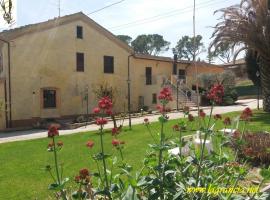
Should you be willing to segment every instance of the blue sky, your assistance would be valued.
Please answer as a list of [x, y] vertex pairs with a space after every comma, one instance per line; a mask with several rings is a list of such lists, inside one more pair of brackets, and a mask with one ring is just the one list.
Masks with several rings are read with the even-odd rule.
[[[163, 35], [166, 40], [171, 42], [171, 48], [175, 46], [176, 42], [184, 35], [192, 35], [192, 10], [193, 0], [125, 0], [118, 4], [94, 14], [88, 16], [115, 34], [124, 34], [129, 35], [134, 38], [140, 34], [148, 34], [157, 33]], [[58, 0], [17, 0], [17, 26], [20, 26], [48, 20], [58, 16]], [[239, 3], [240, 0], [196, 0], [197, 7], [196, 14], [196, 33], [202, 35], [206, 47], [210, 41], [209, 39], [213, 31], [210, 27], [215, 25], [217, 22], [218, 15], [212, 15], [215, 10]], [[87, 14], [93, 11], [118, 1], [120, 0], [61, 0], [61, 15], [69, 14], [81, 11]], [[153, 17], [161, 14], [160, 18], [156, 17], [131, 24], [127, 26], [121, 26], [124, 24], [143, 19]], [[171, 50], [162, 55], [171, 56]]]

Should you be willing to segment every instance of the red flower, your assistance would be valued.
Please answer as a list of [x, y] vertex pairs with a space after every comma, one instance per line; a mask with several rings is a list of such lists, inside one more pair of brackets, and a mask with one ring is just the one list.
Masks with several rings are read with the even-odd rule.
[[58, 147], [62, 147], [63, 146], [63, 142], [62, 141], [58, 141], [57, 144]]
[[224, 89], [223, 85], [219, 84], [215, 85], [210, 89], [210, 90], [207, 95], [207, 98], [212, 101], [219, 104], [223, 102], [222, 101], [224, 94]]
[[96, 124], [99, 125], [103, 125], [108, 123], [108, 120], [104, 118], [100, 118], [96, 119]]
[[240, 117], [241, 119], [245, 121], [249, 121], [250, 119], [253, 115], [252, 110], [248, 107], [244, 109]]
[[189, 114], [188, 117], [189, 122], [193, 122], [194, 120], [194, 116], [191, 114]]
[[56, 126], [50, 126], [48, 132], [48, 137], [60, 136], [59, 135], [59, 134], [58, 130]]
[[112, 113], [113, 115], [112, 110], [108, 109], [107, 111], [106, 109], [106, 114], [108, 115], [112, 115]]
[[226, 117], [223, 122], [225, 124], [223, 125], [229, 126], [227, 125], [231, 125], [231, 119], [228, 117]]
[[202, 109], [200, 109], [199, 114], [199, 115], [201, 118], [205, 118], [206, 114]]
[[100, 99], [98, 103], [99, 108], [105, 110], [111, 110], [112, 106], [112, 102], [110, 98], [108, 97], [104, 97]]
[[180, 129], [179, 125], [175, 124], [177, 125], [175, 125], [172, 127], [173, 131], [179, 131]]
[[74, 181], [77, 183], [79, 183], [81, 179], [81, 177], [79, 176], [75, 176]]
[[223, 117], [219, 114], [215, 114], [217, 115], [214, 115], [214, 119], [217, 120], [221, 120], [222, 118]]
[[91, 140], [89, 140], [86, 144], [87, 147], [89, 148], [93, 148], [94, 144], [95, 143]]
[[114, 136], [119, 134], [119, 128], [112, 128], [112, 135]]
[[97, 107], [93, 109], [93, 111], [96, 115], [97, 114], [100, 112], [100, 108]]
[[149, 124], [149, 119], [147, 118], [145, 118], [144, 121], [145, 124]]
[[112, 141], [112, 145], [116, 147], [120, 145], [122, 143], [118, 140], [114, 139]]
[[51, 141], [48, 145], [48, 148], [53, 148], [54, 147], [54, 143], [52, 142]]
[[80, 177], [80, 178], [85, 179], [88, 175], [89, 177], [89, 173], [88, 169], [84, 168], [79, 171]]
[[240, 131], [236, 130], [233, 132], [233, 136], [231, 136], [235, 139], [241, 138], [240, 137], [241, 134]]
[[162, 103], [163, 104], [167, 104], [168, 102], [173, 100], [172, 96], [172, 92], [171, 91], [168, 87], [163, 87], [165, 88], [161, 88], [163, 89], [161, 90], [159, 95], [158, 98]]

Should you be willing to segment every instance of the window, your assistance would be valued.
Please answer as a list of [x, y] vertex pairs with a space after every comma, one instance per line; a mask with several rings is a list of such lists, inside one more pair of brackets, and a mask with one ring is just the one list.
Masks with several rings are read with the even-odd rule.
[[56, 90], [49, 89], [45, 89], [44, 91], [43, 89], [43, 107], [46, 108], [56, 108]]
[[77, 38], [79, 39], [83, 39], [83, 27], [81, 26], [77, 26]]
[[145, 70], [146, 81], [146, 85], [152, 85], [152, 68], [150, 67], [146, 67]]
[[114, 73], [114, 57], [112, 56], [104, 56], [104, 73]]
[[77, 71], [83, 72], [84, 70], [84, 53], [78, 53], [77, 51], [76, 56], [76, 61]]
[[157, 95], [158, 94], [154, 93], [152, 95], [152, 104], [157, 104]]

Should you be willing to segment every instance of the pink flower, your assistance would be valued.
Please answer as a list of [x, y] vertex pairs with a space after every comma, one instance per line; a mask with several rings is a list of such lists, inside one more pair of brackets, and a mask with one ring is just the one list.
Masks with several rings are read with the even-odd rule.
[[89, 140], [86, 144], [87, 147], [91, 149], [92, 147], [93, 149], [94, 144], [95, 143], [91, 140]]
[[144, 121], [145, 124], [149, 124], [149, 119], [147, 118], [145, 118]]
[[163, 104], [169, 103], [168, 102], [173, 100], [172, 96], [172, 92], [171, 91], [168, 87], [164, 87], [160, 92], [160, 93], [158, 97], [158, 98], [162, 103]]
[[89, 173], [88, 169], [84, 168], [79, 171], [80, 177], [80, 178], [85, 179], [88, 175], [89, 177]]
[[115, 139], [112, 140], [112, 145], [116, 147], [120, 145], [120, 141]]
[[253, 115], [252, 110], [248, 107], [244, 109], [240, 117], [241, 119], [245, 121], [249, 121], [250, 119]]
[[205, 118], [206, 114], [202, 109], [199, 111], [199, 115], [201, 118]]
[[48, 132], [48, 137], [60, 136], [59, 135], [59, 133], [57, 127], [53, 125], [54, 126], [50, 126]]
[[112, 103], [111, 99], [108, 97], [104, 97], [100, 99], [98, 103], [99, 108], [105, 110], [111, 110], [113, 104]]
[[112, 128], [112, 135], [114, 136], [119, 134], [119, 129], [117, 128]]
[[97, 107], [93, 109], [93, 111], [96, 115], [97, 114], [100, 112], [100, 108]]
[[113, 110], [108, 110], [110, 109], [106, 110], [106, 114], [111, 116], [113, 114], [112, 111]]
[[99, 125], [104, 125], [108, 123], [108, 120], [104, 118], [97, 118], [96, 120], [96, 124]]
[[224, 89], [223, 85], [219, 84], [217, 84], [213, 86], [210, 90], [207, 95], [207, 98], [212, 101], [219, 104], [223, 102], [222, 101], [224, 94]]

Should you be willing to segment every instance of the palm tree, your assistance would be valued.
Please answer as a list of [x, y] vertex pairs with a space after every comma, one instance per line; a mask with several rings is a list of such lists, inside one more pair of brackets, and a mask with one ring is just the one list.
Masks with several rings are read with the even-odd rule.
[[270, 112], [270, 12], [268, 4], [268, 0], [241, 0], [240, 4], [232, 6], [216, 11], [222, 14], [221, 21], [216, 24], [214, 32], [212, 36], [213, 40], [210, 46], [216, 48], [226, 42], [230, 42], [233, 46], [238, 45], [243, 45], [243, 47], [236, 53], [235, 58], [241, 50], [250, 49], [257, 52], [258, 54], [257, 58], [259, 62], [261, 75], [261, 81], [263, 97], [263, 106], [265, 111]]

